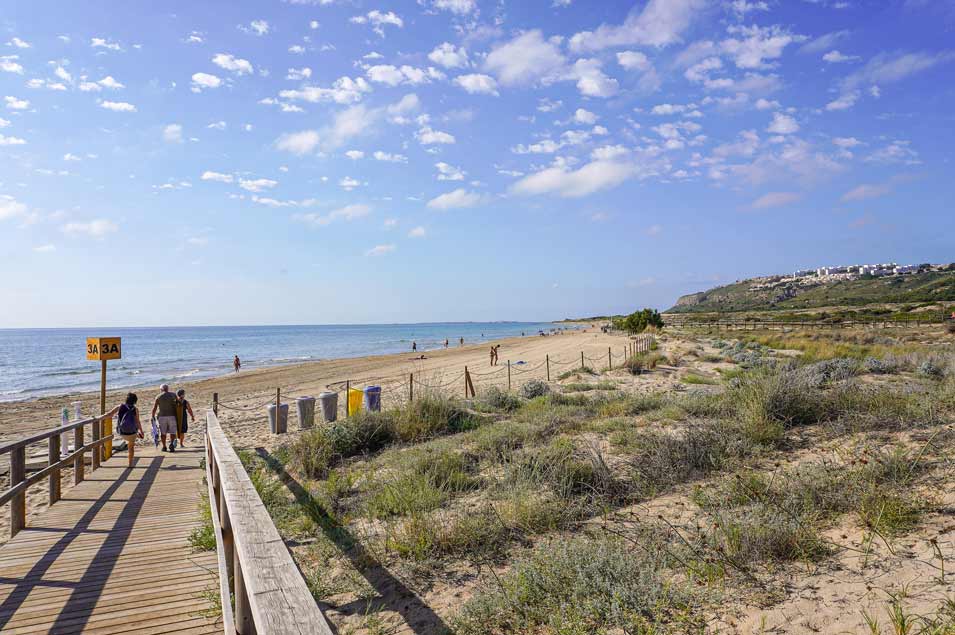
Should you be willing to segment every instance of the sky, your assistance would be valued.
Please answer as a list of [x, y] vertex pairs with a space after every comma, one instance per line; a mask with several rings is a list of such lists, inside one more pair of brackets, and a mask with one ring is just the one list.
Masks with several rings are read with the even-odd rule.
[[547, 320], [672, 306], [679, 295], [748, 277], [830, 264], [949, 262], [955, 254], [952, 151], [955, 146], [955, 3], [951, 0], [285, 0], [183, 2], [7, 0], [0, 19], [0, 327], [368, 323], [474, 320]]

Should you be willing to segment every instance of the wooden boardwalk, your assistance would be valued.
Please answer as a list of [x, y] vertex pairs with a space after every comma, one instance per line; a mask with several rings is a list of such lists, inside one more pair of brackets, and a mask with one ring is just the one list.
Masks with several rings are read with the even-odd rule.
[[170, 454], [154, 449], [151, 443], [137, 447], [137, 464], [127, 469], [125, 453], [112, 457], [77, 486], [67, 489], [59, 502], [28, 521], [28, 526], [0, 548], [0, 632], [5, 635], [90, 633], [100, 635], [125, 633], [141, 635], [222, 633], [222, 625], [216, 619], [203, 616], [219, 588], [216, 552], [192, 553], [187, 536], [200, 522], [198, 510], [203, 474], [200, 462], [204, 454], [201, 437], [193, 435], [194, 446]]

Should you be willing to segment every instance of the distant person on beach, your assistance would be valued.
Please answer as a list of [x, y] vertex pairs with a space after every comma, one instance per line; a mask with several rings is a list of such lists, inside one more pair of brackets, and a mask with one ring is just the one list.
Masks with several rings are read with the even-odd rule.
[[495, 346], [494, 347], [494, 364], [495, 366], [499, 364], [499, 350], [501, 345], [499, 344]]
[[444, 344], [445, 349], [447, 349], [449, 346], [449, 341], [446, 337], [446, 341], [445, 339]]
[[413, 341], [412, 344], [412, 352], [416, 352], [417, 350], [417, 346], [415, 341]]
[[462, 337], [460, 337], [459, 342], [459, 346], [463, 347], [464, 345], [464, 338]]
[[233, 362], [234, 368], [234, 372], [239, 372], [241, 365], [240, 359], [239, 359], [238, 355], [235, 355], [234, 358]]
[[177, 400], [177, 413], [178, 435], [179, 445], [184, 448], [184, 437], [188, 429], [188, 424], [189, 418], [195, 419], [190, 402], [185, 399], [185, 389], [180, 389], [176, 392]]
[[[162, 384], [160, 388], [160, 394], [156, 397], [152, 411], [151, 416], [156, 417], [158, 410], [158, 425], [162, 443], [162, 451], [165, 452], [169, 451], [174, 452], [178, 434], [177, 423], [177, 398], [174, 394], [170, 392], [168, 384]], [[169, 437], [169, 444], [167, 447], [167, 434]]]
[[496, 352], [494, 347], [492, 346], [490, 349], [490, 366], [494, 366], [495, 364], [495, 354]]
[[126, 441], [128, 452], [128, 467], [133, 467], [134, 459], [134, 449], [137, 436], [141, 440], [144, 436], [141, 424], [139, 412], [136, 406], [139, 397], [134, 393], [128, 393], [125, 402], [113, 410], [118, 416], [119, 421], [117, 430], [120, 436]]

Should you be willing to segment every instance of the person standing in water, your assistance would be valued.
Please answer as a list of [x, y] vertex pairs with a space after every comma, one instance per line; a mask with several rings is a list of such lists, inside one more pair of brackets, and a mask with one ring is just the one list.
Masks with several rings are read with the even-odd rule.
[[190, 418], [195, 419], [190, 403], [185, 398], [185, 389], [179, 389], [176, 394], [177, 396], [177, 410], [178, 438], [180, 447], [184, 447], [184, 438], [185, 434], [188, 430], [188, 422]]
[[139, 412], [136, 406], [139, 397], [134, 393], [128, 393], [124, 403], [114, 408], [113, 412], [118, 415], [119, 422], [117, 428], [119, 435], [126, 441], [128, 451], [127, 455], [128, 459], [128, 467], [133, 467], [134, 459], [134, 449], [137, 437], [142, 439], [144, 435], [141, 424]]
[[462, 337], [460, 337], [459, 342], [459, 346], [462, 347], [464, 346], [464, 338]]
[[233, 362], [234, 368], [234, 372], [238, 373], [240, 369], [241, 365], [241, 364], [240, 360], [237, 354], [236, 356], [235, 354]]
[[445, 349], [447, 349], [449, 346], [449, 341], [446, 337], [446, 341], [445, 339], [444, 344]]

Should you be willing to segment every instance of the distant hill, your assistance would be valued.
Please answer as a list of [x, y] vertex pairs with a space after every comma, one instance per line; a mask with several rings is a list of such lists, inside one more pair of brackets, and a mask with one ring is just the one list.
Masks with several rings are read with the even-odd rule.
[[885, 303], [920, 303], [946, 301], [955, 301], [955, 271], [933, 271], [877, 278], [827, 281], [803, 279], [798, 282], [782, 276], [774, 276], [747, 280], [680, 297], [668, 313], [735, 312], [746, 311], [793, 310], [840, 306], [860, 306]]

